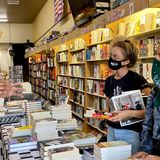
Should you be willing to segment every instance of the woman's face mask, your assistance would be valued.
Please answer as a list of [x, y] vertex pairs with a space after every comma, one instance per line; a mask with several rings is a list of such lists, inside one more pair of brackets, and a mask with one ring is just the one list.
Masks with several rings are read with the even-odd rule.
[[108, 65], [110, 69], [115, 70], [117, 70], [123, 67], [125, 65], [122, 65], [122, 62], [126, 60], [123, 60], [119, 61], [112, 59], [111, 56], [108, 62]]

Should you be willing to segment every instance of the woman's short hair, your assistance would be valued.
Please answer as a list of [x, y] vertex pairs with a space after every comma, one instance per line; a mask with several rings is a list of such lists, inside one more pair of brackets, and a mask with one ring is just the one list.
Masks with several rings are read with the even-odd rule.
[[131, 60], [130, 61], [130, 63], [126, 66], [130, 68], [132, 67], [136, 64], [138, 57], [139, 52], [138, 48], [135, 43], [135, 42], [125, 38], [126, 37], [120, 37], [120, 36], [116, 38], [111, 42], [111, 49], [110, 47], [111, 51], [114, 47], [118, 47], [122, 48], [123, 51], [124, 49], [124, 53], [123, 53], [125, 57], [125, 59]]

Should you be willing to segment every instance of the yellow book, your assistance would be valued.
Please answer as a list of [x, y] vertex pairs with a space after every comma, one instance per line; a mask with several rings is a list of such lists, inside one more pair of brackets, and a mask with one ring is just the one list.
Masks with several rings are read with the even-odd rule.
[[154, 14], [152, 13], [148, 13], [146, 14], [145, 27], [145, 31], [148, 31], [152, 29], [153, 21]]
[[22, 126], [20, 127], [15, 127], [15, 130], [26, 130], [34, 128], [31, 126]]
[[126, 23], [119, 23], [117, 27], [117, 35], [120, 36], [125, 36], [125, 33]]

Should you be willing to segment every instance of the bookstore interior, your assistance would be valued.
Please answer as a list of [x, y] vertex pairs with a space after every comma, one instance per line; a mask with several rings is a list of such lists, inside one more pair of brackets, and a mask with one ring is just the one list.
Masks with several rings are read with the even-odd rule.
[[[0, 116], [0, 160], [117, 160], [160, 160], [160, 115], [160, 100], [160, 62], [160, 0], [34, 0], [30, 1], [24, 0], [1, 0], [0, 5]], [[143, 92], [147, 88], [150, 93]]]

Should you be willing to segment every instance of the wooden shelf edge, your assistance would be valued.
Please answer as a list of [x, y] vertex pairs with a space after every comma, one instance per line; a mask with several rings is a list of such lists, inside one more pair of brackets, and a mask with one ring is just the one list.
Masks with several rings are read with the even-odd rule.
[[91, 47], [97, 45], [111, 42], [113, 39], [113, 38], [110, 39], [98, 42], [92, 44], [88, 44], [87, 47]]
[[88, 92], [86, 93], [93, 96], [101, 97], [102, 98], [106, 98], [106, 97], [101, 95], [95, 94]]
[[84, 121], [84, 118], [83, 118], [76, 113], [77, 112], [72, 111], [72, 115], [73, 114], [79, 118]]
[[107, 79], [105, 78], [98, 78], [90, 77], [86, 77], [86, 79], [97, 80], [101, 81], [105, 81]]
[[103, 131], [97, 127], [94, 126], [88, 122], [87, 123], [88, 125], [96, 129], [100, 132], [104, 134], [107, 134], [107, 132]]
[[76, 49], [74, 50], [70, 50], [70, 53], [78, 52], [79, 51], [87, 49], [85, 47], [83, 48]]
[[84, 108], [85, 108], [85, 106], [77, 102], [75, 102], [71, 99], [69, 99], [69, 101], [78, 105]]

